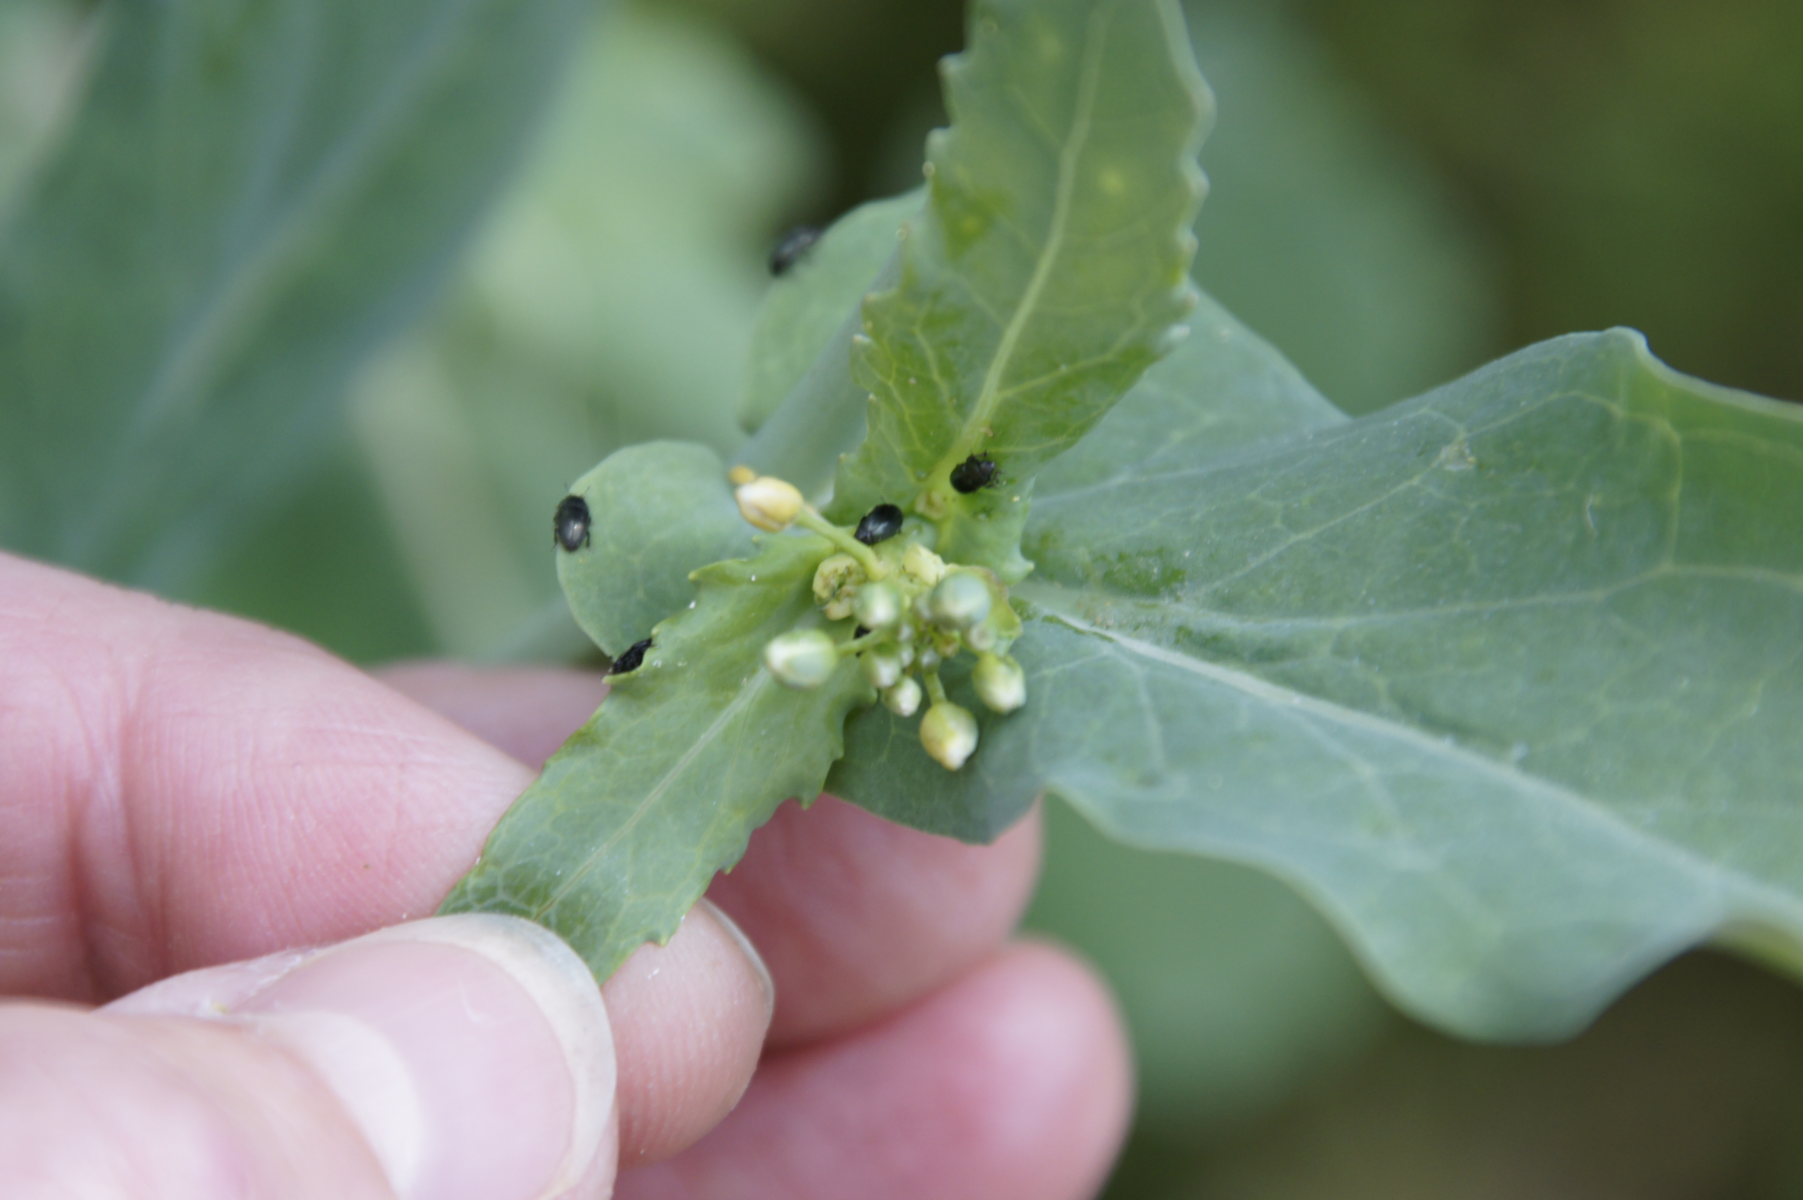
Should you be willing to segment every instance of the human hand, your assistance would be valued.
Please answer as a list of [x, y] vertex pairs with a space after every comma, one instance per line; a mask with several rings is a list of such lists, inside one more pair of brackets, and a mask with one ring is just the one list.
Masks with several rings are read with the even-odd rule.
[[398, 924], [431, 912], [544, 755], [595, 706], [605, 685], [576, 672], [402, 667], [380, 683], [292, 638], [0, 555], [0, 995], [27, 998], [0, 1007], [0, 1195], [423, 1197], [605, 1196], [619, 1167], [619, 1196], [1080, 1198], [1096, 1188], [1122, 1134], [1129, 1092], [1124, 1044], [1110, 1002], [1086, 970], [1052, 947], [1008, 943], [1038, 865], [1036, 822], [978, 849], [900, 829], [826, 798], [806, 815], [787, 804], [667, 947], [641, 949], [601, 992], [557, 940], [506, 918], [453, 918]]

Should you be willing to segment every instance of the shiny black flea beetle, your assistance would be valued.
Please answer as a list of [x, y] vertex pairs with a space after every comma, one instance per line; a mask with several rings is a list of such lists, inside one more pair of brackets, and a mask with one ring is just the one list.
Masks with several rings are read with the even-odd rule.
[[999, 481], [998, 465], [986, 454], [980, 455], [973, 454], [950, 471], [950, 481], [954, 489], [961, 494], [970, 494], [982, 488], [992, 486]]
[[779, 277], [785, 274], [821, 236], [821, 230], [812, 226], [802, 225], [791, 229], [780, 238], [770, 254], [769, 267], [771, 275]]
[[900, 532], [904, 519], [903, 511], [896, 505], [885, 503], [875, 507], [861, 519], [853, 535], [859, 542], [872, 546], [895, 536]]
[[642, 663], [645, 653], [653, 644], [653, 639], [647, 638], [634, 644], [614, 660], [613, 664], [608, 673], [610, 675], [626, 674], [636, 670]]
[[590, 544], [590, 530], [591, 514], [585, 500], [578, 496], [568, 495], [558, 503], [554, 518], [554, 534], [556, 543], [565, 551], [572, 552]]

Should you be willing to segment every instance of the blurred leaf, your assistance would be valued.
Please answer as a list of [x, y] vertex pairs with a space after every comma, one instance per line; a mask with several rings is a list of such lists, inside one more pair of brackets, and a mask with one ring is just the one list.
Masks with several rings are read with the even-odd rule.
[[342, 381], [367, 350], [417, 309], [514, 157], [524, 128], [539, 111], [581, 8], [574, 0], [401, 0], [379, 5], [274, 0], [253, 6], [218, 0], [113, 7], [106, 48], [70, 138], [37, 181], [0, 249], [0, 543], [33, 554], [153, 587], [177, 588], [199, 575], [223, 546], [317, 459]]
[[613, 679], [612, 693], [591, 722], [569, 740], [491, 834], [479, 863], [446, 900], [441, 912], [488, 911], [522, 915], [555, 930], [582, 955], [598, 979], [605, 980], [626, 956], [647, 940], [666, 941], [718, 870], [737, 862], [751, 833], [788, 797], [811, 802], [840, 748], [840, 730], [848, 708], [874, 699], [853, 657], [846, 657], [827, 685], [798, 692], [780, 686], [760, 662], [761, 648], [771, 637], [818, 617], [808, 584], [828, 544], [813, 535], [768, 538], [758, 558], [713, 564], [697, 574], [697, 604], [657, 626], [641, 667]]
[[[1086, 432], [1165, 349], [1168, 328], [1194, 304], [1186, 273], [1195, 243], [1186, 230], [1204, 191], [1193, 157], [1204, 130], [1209, 103], [1174, 5], [1061, 0], [1034, 4], [990, 2], [973, 6], [969, 48], [943, 69], [953, 126], [928, 139], [929, 203], [924, 216], [905, 227], [897, 285], [864, 301], [864, 336], [855, 342], [854, 377], [872, 392], [866, 440], [840, 467], [830, 516], [848, 523], [882, 501], [940, 521], [940, 553], [950, 560], [991, 567], [1008, 580], [1025, 574], [1017, 541], [1032, 475]], [[1010, 485], [960, 495], [948, 481], [950, 470], [978, 451], [993, 456]]]
[[[844, 326], [856, 330], [856, 309], [886, 263], [895, 255], [900, 226], [923, 207], [923, 194], [917, 191], [860, 206], [833, 224], [786, 274], [772, 281], [759, 308], [751, 344], [741, 422], [752, 433], [764, 424], [806, 375]], [[849, 383], [849, 339], [841, 359]]]
[[753, 556], [753, 531], [740, 514], [727, 483], [725, 467], [709, 448], [688, 443], [652, 442], [618, 450], [573, 485], [569, 494], [584, 499], [592, 516], [588, 544], [557, 554], [558, 576], [578, 625], [615, 659], [644, 637], [666, 616], [686, 609], [696, 593], [689, 575], [712, 562]]
[[[445, 648], [465, 655], [555, 657], [582, 641], [563, 611], [547, 535], [553, 510], [571, 482], [619, 446], [663, 436], [701, 441], [725, 454], [742, 440], [735, 413], [751, 324], [765, 282], [768, 230], [818, 175], [818, 157], [804, 113], [738, 49], [707, 28], [646, 5], [626, 4], [592, 27], [579, 47], [570, 84], [525, 172], [478, 243], [463, 284], [443, 314], [363, 382], [354, 407], [362, 446], [408, 558], [409, 572]], [[426, 548], [457, 546], [455, 559]]]
[[1151, 1193], [1165, 1200], [1225, 1196], [1257, 1200], [1495, 1200], [1499, 1197], [1532, 1197], [1536, 1200], [1685, 1200], [1717, 1196], [1745, 1200], [1793, 1200], [1803, 1182], [1798, 1135], [1803, 1129], [1803, 997], [1788, 983], [1716, 955], [1698, 954], [1681, 959], [1636, 988], [1573, 1042], [1555, 1047], [1507, 1048], [1462, 1044], [1417, 1028], [1401, 1027], [1373, 1055], [1302, 1097], [1256, 1129], [1216, 1141], [1192, 1160], [1182, 1183]]
[[185, 593], [189, 603], [245, 615], [297, 634], [357, 663], [377, 663], [429, 655], [436, 649], [429, 626], [408, 581], [399, 548], [385, 522], [376, 517], [381, 505], [347, 432], [342, 432], [329, 448], [323, 463], [285, 504], [258, 523], [255, 536], [243, 539], [214, 561], [212, 571]]
[[82, 9], [68, 0], [9, 0], [0, 6], [0, 194], [10, 205], [15, 191], [50, 147], [68, 118], [91, 61], [95, 27], [103, 22], [84, 18]]
[[1502, 346], [1493, 271], [1468, 221], [1418, 152], [1393, 133], [1283, 6], [1216, 0], [1189, 0], [1185, 9], [1199, 62], [1217, 97], [1221, 117], [1200, 158], [1214, 185], [1202, 220], [1194, 274], [1201, 286], [1285, 353], [1317, 387], [1350, 413], [1363, 413], [1439, 384], [1482, 363]]
[[1566, 0], [1487, 0], [1433, 5], [1414, 0], [1300, 0], [1299, 5], [1331, 45], [1336, 63], [1484, 214], [1505, 286], [1505, 345], [1519, 345], [1570, 330], [1627, 325], [1643, 330], [1663, 358], [1694, 374], [1786, 398], [1803, 399], [1803, 166], [1803, 7], [1792, 0], [1718, 0], [1714, 3], [1571, 4]]
[[[1221, 459], [1208, 455], [1040, 497], [1027, 545], [1041, 572], [1015, 592], [1037, 612], [1014, 651], [1029, 673], [1029, 706], [985, 725], [977, 761], [942, 784], [949, 801], [991, 824], [1051, 789], [1128, 843], [1202, 852], [1265, 866], [1295, 883], [1329, 913], [1394, 998], [1411, 1010], [1471, 1037], [1549, 1037], [1571, 1032], [1653, 965], [1719, 930], [1793, 964], [1803, 935], [1792, 808], [1803, 718], [1803, 540], [1767, 513], [1803, 510], [1803, 411], [1684, 378], [1656, 363], [1633, 334], [1576, 336], [1531, 349], [1405, 406]], [[912, 783], [900, 763], [865, 759], [864, 729], [853, 727], [862, 789], [833, 789], [863, 803]]]

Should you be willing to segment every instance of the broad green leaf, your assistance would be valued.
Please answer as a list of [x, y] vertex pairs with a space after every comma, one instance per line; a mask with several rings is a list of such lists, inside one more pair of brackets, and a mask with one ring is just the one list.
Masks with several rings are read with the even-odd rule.
[[[778, 409], [849, 320], [855, 332], [855, 312], [885, 263], [895, 255], [899, 227], [922, 207], [923, 195], [917, 191], [863, 205], [837, 220], [786, 274], [772, 281], [759, 307], [747, 363], [745, 393], [739, 420], [753, 433]], [[839, 360], [849, 376], [849, 342]]]
[[[984, 746], [938, 801], [982, 815], [1016, 810], [1049, 789], [1135, 845], [1180, 848], [1264, 866], [1295, 884], [1328, 914], [1403, 1007], [1461, 1033], [1485, 1037], [1555, 1037], [1575, 1030], [1650, 966], [1712, 935], [1795, 965], [1803, 945], [1803, 533], [1771, 514], [1803, 511], [1803, 410], [1683, 378], [1651, 358], [1637, 334], [1576, 336], [1534, 347], [1416, 401], [1225, 457], [1183, 456], [1041, 498], [1027, 548], [1040, 573], [1016, 590], [1031, 615], [1014, 653], [1030, 674], [1027, 708], [983, 727]], [[868, 804], [890, 783], [913, 785], [900, 758], [880, 762], [881, 740], [853, 728], [853, 753], [877, 740], [878, 758], [840, 793]]]
[[591, 514], [589, 543], [573, 551], [557, 550], [558, 576], [578, 625], [613, 658], [647, 636], [664, 617], [687, 608], [696, 595], [689, 575], [707, 564], [752, 554], [753, 531], [740, 515], [718, 456], [703, 445], [653, 441], [618, 451], [572, 485], [569, 494], [584, 499]]
[[[1341, 423], [1345, 420], [1285, 359], [1204, 294], [1188, 322], [1193, 332], [1170, 355], [1153, 366], [1088, 436], [1041, 475], [1041, 494], [1048, 497], [1194, 466], [1265, 441]], [[848, 755], [834, 767], [827, 789], [895, 822], [977, 843], [992, 840], [1017, 820], [1035, 793], [1004, 779], [996, 787], [948, 785], [943, 770], [920, 752], [914, 724], [877, 707], [852, 716], [846, 732]], [[968, 663], [953, 663], [944, 674], [951, 688], [987, 727], [997, 720], [964, 689]], [[959, 781], [980, 777], [989, 755], [982, 752], [959, 773]], [[1037, 701], [1030, 691], [1028, 708], [1003, 720], [1032, 720]]]
[[591, 722], [568, 741], [491, 835], [478, 865], [454, 890], [440, 911], [490, 911], [516, 914], [540, 922], [570, 942], [602, 981], [645, 940], [666, 941], [716, 872], [739, 860], [751, 832], [787, 797], [811, 802], [840, 750], [843, 719], [850, 707], [874, 699], [854, 659], [847, 657], [827, 685], [805, 692], [782, 688], [761, 664], [760, 651], [770, 637], [818, 617], [808, 585], [828, 543], [812, 534], [768, 538], [758, 558], [717, 563], [697, 573], [697, 604], [658, 626], [640, 668], [615, 678], [612, 693]]
[[[1016, 543], [1033, 475], [1086, 432], [1168, 346], [1168, 331], [1194, 304], [1186, 272], [1196, 244], [1188, 229], [1204, 190], [1194, 159], [1210, 107], [1175, 4], [1159, 0], [984, 0], [972, 9], [968, 50], [943, 68], [952, 127], [928, 139], [928, 210], [904, 228], [898, 284], [866, 299], [853, 372], [871, 393], [865, 442], [840, 468], [831, 515], [845, 523], [885, 500], [942, 520], [941, 553], [954, 560], [990, 566], [1010, 580], [1026, 574]], [[986, 453], [1000, 466], [1005, 484], [961, 497], [947, 481], [950, 471], [972, 453]]]
[[309, 463], [329, 430], [333, 402], [352, 366], [418, 308], [496, 187], [548, 93], [582, 6], [574, 0], [403, 0], [373, 5], [340, 0], [177, 0], [115, 6], [89, 95], [60, 153], [47, 164], [0, 243], [0, 515], [0, 544], [148, 586], [180, 587]]

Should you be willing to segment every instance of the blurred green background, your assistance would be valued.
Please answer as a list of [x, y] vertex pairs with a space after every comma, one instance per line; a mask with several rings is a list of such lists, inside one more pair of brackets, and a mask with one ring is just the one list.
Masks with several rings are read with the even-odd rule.
[[[526, 161], [430, 318], [387, 349], [353, 386], [332, 450], [266, 521], [184, 597], [292, 628], [360, 662], [442, 653], [484, 660], [581, 655], [560, 614], [545, 525], [567, 482], [620, 444], [665, 435], [735, 445], [744, 353], [776, 236], [918, 183], [922, 135], [941, 119], [933, 62], [962, 42], [962, 6], [949, 0], [664, 0], [598, 14]], [[1220, 112], [1202, 159], [1214, 186], [1199, 223], [1199, 281], [1351, 412], [1375, 410], [1543, 336], [1627, 324], [1678, 369], [1784, 398], [1803, 398], [1803, 10], [1795, 0], [1307, 0], [1236, 4], [1191, 0], [1191, 31]], [[1803, 1196], [1803, 993], [1720, 955], [1693, 954], [1650, 979], [1571, 1045], [1514, 1049], [1457, 1044], [1409, 1022], [1374, 993], [1326, 924], [1282, 883], [1238, 867], [1121, 850], [1054, 806], [1044, 882], [1029, 923], [1085, 951], [1113, 980], [1140, 1052], [1142, 1108], [1110, 1197], [1300, 1200]], [[84, 3], [0, 2], [0, 189], [12, 193], [65, 120], [90, 51]]]

